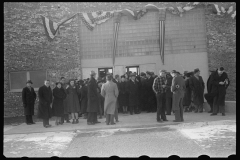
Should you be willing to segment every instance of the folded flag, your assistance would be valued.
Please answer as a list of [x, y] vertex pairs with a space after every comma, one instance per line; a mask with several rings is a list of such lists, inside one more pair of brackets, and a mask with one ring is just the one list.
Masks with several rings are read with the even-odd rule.
[[77, 14], [75, 14], [75, 15], [71, 17], [66, 19], [59, 23], [57, 23], [41, 15], [41, 17], [43, 21], [43, 23], [45, 30], [46, 33], [48, 38], [50, 39], [48, 40], [53, 40], [59, 30], [59, 27], [67, 24], [70, 24], [74, 18], [75, 18]]
[[114, 16], [114, 11], [97, 11], [99, 12], [84, 13], [80, 13], [80, 16], [83, 22], [86, 26], [88, 29], [92, 31], [97, 24], [99, 25], [100, 24], [107, 21], [108, 20]]

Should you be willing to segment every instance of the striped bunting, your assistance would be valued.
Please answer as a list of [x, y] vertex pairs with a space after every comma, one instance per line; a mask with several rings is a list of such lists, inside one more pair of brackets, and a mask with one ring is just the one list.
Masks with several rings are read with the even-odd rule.
[[160, 9], [159, 12], [159, 45], [160, 55], [163, 65], [164, 63], [164, 52], [165, 36], [165, 26], [166, 10], [164, 9]]
[[133, 19], [136, 20], [140, 19], [140, 18], [146, 14], [146, 10], [137, 10], [139, 11], [135, 10], [125, 9], [117, 12], [121, 13], [122, 16], [128, 16], [128, 17]]
[[84, 13], [80, 13], [80, 17], [85, 25], [86, 25], [87, 28], [92, 31], [97, 24], [99, 25], [100, 24], [107, 21], [109, 19], [113, 17], [114, 13], [114, 11], [109, 12], [111, 11], [105, 12], [106, 11], [101, 12], [103, 11], [97, 11], [99, 12]]
[[221, 13], [225, 14], [228, 13], [226, 14], [231, 14], [231, 17], [234, 19], [236, 15], [236, 7], [235, 5], [231, 5], [222, 3], [214, 4], [216, 3], [212, 4], [213, 8], [213, 12], [217, 14], [217, 15], [221, 15]]
[[71, 17], [66, 19], [59, 23], [54, 22], [51, 20], [41, 15], [41, 16], [45, 30], [46, 34], [47, 32], [47, 38], [48, 36], [49, 40], [53, 40], [54, 39], [56, 35], [59, 30], [59, 27], [62, 26], [67, 25], [65, 24], [70, 24], [77, 14], [76, 14]]

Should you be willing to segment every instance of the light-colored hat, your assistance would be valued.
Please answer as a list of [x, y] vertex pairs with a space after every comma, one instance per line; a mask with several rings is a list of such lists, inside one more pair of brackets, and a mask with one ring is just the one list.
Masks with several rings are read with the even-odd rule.
[[158, 72], [162, 72], [166, 73], [166, 70], [161, 70]]
[[90, 76], [92, 76], [96, 75], [95, 71], [91, 71], [90, 74]]

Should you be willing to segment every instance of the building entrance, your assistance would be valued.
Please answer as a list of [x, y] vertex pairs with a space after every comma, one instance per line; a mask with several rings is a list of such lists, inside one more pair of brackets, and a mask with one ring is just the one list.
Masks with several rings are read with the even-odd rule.
[[99, 77], [103, 78], [104, 77], [105, 77], [107, 73], [111, 73], [112, 75], [113, 71], [113, 68], [98, 68], [98, 73]]
[[139, 66], [127, 66], [126, 68], [126, 72], [132, 71], [130, 72], [134, 73], [135, 72], [138, 76], [139, 74]]

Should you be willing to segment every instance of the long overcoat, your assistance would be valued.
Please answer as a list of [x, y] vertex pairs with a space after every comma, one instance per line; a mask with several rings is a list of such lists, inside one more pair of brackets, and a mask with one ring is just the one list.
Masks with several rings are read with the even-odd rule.
[[87, 112], [98, 112], [99, 108], [99, 99], [97, 90], [98, 84], [97, 86], [97, 81], [92, 77], [91, 77], [88, 83], [88, 97]]
[[62, 88], [63, 88], [66, 94], [66, 98], [63, 100], [64, 114], [68, 114], [69, 113], [68, 104], [68, 95], [66, 90], [67, 84], [65, 83], [66, 84], [62, 84]]
[[172, 97], [173, 93], [171, 92], [172, 78], [173, 80], [172, 76], [167, 76], [166, 79], [167, 80], [166, 87], [166, 98], [168, 98]]
[[200, 75], [198, 80], [195, 76], [192, 76], [190, 79], [190, 87], [193, 93], [193, 103], [198, 106], [198, 105], [202, 105], [204, 102], [204, 96], [203, 98], [204, 93], [204, 89], [205, 85], [203, 80], [201, 76]]
[[138, 97], [139, 92], [138, 83], [136, 81], [134, 82], [131, 80], [130, 79], [127, 83], [127, 86], [126, 86], [128, 94], [129, 94], [129, 106], [134, 106], [139, 104], [139, 98], [138, 100], [139, 96]]
[[24, 87], [26, 88], [23, 88], [22, 93], [22, 99], [24, 110], [24, 115], [34, 115], [34, 106], [36, 98], [36, 94], [34, 90], [35, 89], [31, 87], [31, 91], [28, 87]]
[[[217, 103], [216, 105], [225, 106], [225, 100], [226, 90], [228, 87], [230, 83], [230, 81], [226, 72], [223, 72], [221, 76], [219, 76], [218, 71], [215, 72], [211, 74], [213, 74], [210, 78], [209, 82], [211, 86], [211, 90], [210, 93], [211, 93], [218, 96]], [[219, 84], [219, 82], [224, 82], [226, 78], [227, 80], [228, 78], [228, 84], [222, 85]]]
[[191, 103], [191, 97], [192, 95], [190, 85], [190, 78], [186, 77], [185, 82], [186, 89], [184, 93], [183, 104], [183, 106], [189, 106]]
[[61, 87], [62, 88], [55, 87], [53, 90], [53, 104], [52, 106], [53, 116], [62, 117], [64, 114], [64, 107], [63, 102], [67, 95], [66, 94], [63, 88]]
[[[171, 90], [173, 93], [173, 97], [172, 110], [175, 111], [179, 110], [180, 108], [181, 105], [182, 107], [182, 100], [184, 96], [184, 92], [186, 88], [184, 79], [182, 78], [184, 77], [178, 76], [174, 77], [173, 78], [172, 83]], [[177, 84], [180, 87], [178, 88], [177, 89]]]
[[119, 105], [122, 106], [128, 106], [128, 96], [126, 88], [127, 82], [123, 81], [125, 82], [120, 82], [119, 87], [119, 96], [118, 97], [119, 101]]
[[101, 95], [105, 98], [104, 105], [104, 114], [114, 114], [115, 112], [115, 110], [117, 106], [117, 100], [119, 92], [118, 89], [117, 84], [111, 81], [110, 81], [106, 82], [106, 83], [102, 85], [101, 91]]
[[39, 100], [38, 111], [37, 117], [41, 119], [47, 119], [52, 117], [52, 110], [50, 106], [50, 105], [52, 102], [52, 92], [51, 88], [44, 85], [45, 86], [40, 87], [38, 91]]
[[213, 77], [213, 73], [212, 72], [207, 81], [207, 93], [204, 94], [205, 99], [206, 99], [208, 104], [211, 106], [213, 106], [213, 99], [215, 95], [216, 97], [216, 93], [211, 93], [212, 85], [211, 83], [210, 85], [210, 80], [212, 75]]
[[78, 97], [78, 93], [80, 93], [80, 89], [76, 86], [72, 87], [73, 86], [69, 86], [66, 90], [66, 92], [68, 95], [68, 110], [69, 108], [68, 112], [72, 113], [76, 113], [80, 112], [80, 106]]
[[[118, 92], [120, 87], [120, 82], [115, 79], [113, 79], [112, 82], [115, 82], [113, 83], [117, 84]], [[116, 106], [116, 108], [119, 108], [120, 104], [119, 100], [119, 96], [118, 95]]]
[[155, 94], [152, 88], [154, 80], [153, 76], [152, 78], [151, 76], [150, 78], [146, 80], [146, 87], [147, 97], [150, 98], [154, 98], [155, 96]]
[[87, 86], [83, 85], [85, 86], [82, 86], [81, 90], [80, 88], [80, 92], [81, 98], [80, 96], [81, 106], [81, 113], [86, 113], [87, 111], [87, 107], [88, 99], [87, 94], [88, 96], [88, 90]]

